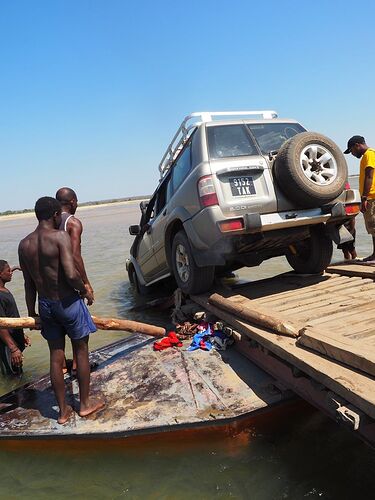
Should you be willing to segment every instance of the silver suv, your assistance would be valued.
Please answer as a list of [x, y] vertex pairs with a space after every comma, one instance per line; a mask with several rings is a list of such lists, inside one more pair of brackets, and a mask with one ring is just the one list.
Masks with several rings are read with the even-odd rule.
[[213, 112], [195, 113], [185, 118], [167, 149], [159, 166], [160, 183], [149, 201], [141, 203], [141, 224], [128, 228], [135, 237], [127, 264], [129, 279], [141, 293], [160, 280], [173, 277], [183, 292], [191, 294], [207, 291], [212, 285], [215, 276], [246, 266], [256, 266], [266, 259], [284, 255], [293, 269], [300, 273], [321, 273], [330, 262], [333, 248], [332, 239], [336, 244], [353, 239], [342, 224], [359, 213], [360, 199], [357, 190], [345, 189], [347, 177], [347, 165], [342, 153], [330, 139], [320, 134], [309, 132], [295, 120], [279, 119], [274, 111]]

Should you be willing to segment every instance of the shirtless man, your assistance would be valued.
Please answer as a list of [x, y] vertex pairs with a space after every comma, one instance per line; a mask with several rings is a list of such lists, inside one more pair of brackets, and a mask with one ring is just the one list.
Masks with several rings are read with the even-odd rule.
[[[55, 198], [60, 202], [62, 209], [62, 215], [59, 229], [65, 231], [69, 234], [71, 241], [74, 261], [76, 268], [92, 298], [87, 302], [89, 306], [92, 305], [94, 298], [94, 293], [86, 272], [81, 253], [81, 239], [83, 227], [81, 222], [75, 215], [78, 205], [78, 201], [76, 193], [71, 188], [63, 187], [56, 192]], [[76, 360], [73, 350], [73, 361], [70, 372], [74, 377], [76, 374]], [[67, 372], [67, 364], [65, 360], [64, 367], [64, 371]]]
[[79, 385], [80, 399], [79, 416], [84, 417], [105, 406], [102, 401], [94, 401], [89, 398], [90, 378], [90, 370], [88, 352], [88, 337], [96, 328], [83, 300], [85, 298], [92, 304], [93, 297], [81, 278], [75, 266], [70, 238], [66, 232], [58, 230], [61, 222], [61, 205], [55, 198], [43, 197], [35, 203], [35, 213], [39, 223], [36, 229], [20, 242], [19, 249], [20, 265], [24, 274], [26, 303], [29, 316], [36, 316], [35, 306], [38, 293], [39, 312], [42, 326], [42, 335], [48, 342], [50, 353], [50, 371], [51, 381], [60, 410], [58, 423], [63, 424], [67, 422], [73, 411], [66, 401], [63, 371], [65, 342], [65, 335], [70, 336], [77, 361], [77, 376]]
[[[61, 187], [56, 193], [56, 199], [60, 202], [62, 209], [62, 217], [59, 229], [67, 231], [70, 237], [71, 241], [75, 265], [86, 287], [89, 291], [93, 300], [93, 290], [89, 281], [81, 254], [81, 239], [83, 228], [81, 221], [74, 215], [77, 209], [78, 201], [76, 193], [70, 188], [66, 187]], [[93, 303], [88, 302], [88, 306]]]

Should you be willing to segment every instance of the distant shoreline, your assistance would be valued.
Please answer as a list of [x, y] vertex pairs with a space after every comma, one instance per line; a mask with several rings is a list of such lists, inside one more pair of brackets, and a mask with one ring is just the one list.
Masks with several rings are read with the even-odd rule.
[[[106, 200], [89, 202], [80, 203], [78, 209], [80, 211], [83, 209], [92, 209], [98, 207], [103, 207], [113, 205], [117, 206], [120, 205], [124, 205], [133, 202], [149, 199], [151, 195], [146, 195], [144, 196], [126, 197], [126, 198]], [[34, 216], [34, 209], [23, 209], [25, 210], [12, 211], [0, 212], [0, 220], [7, 220], [18, 219], [18, 218]]]

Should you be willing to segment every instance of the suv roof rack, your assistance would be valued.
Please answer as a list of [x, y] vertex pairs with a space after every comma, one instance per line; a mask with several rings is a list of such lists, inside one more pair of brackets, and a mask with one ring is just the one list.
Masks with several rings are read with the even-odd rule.
[[163, 156], [158, 168], [162, 179], [170, 168], [171, 165], [185, 144], [195, 128], [203, 123], [211, 122], [220, 117], [233, 117], [258, 116], [265, 120], [277, 118], [278, 117], [277, 112], [270, 110], [265, 110], [261, 111], [235, 111], [213, 112], [195, 112], [185, 117]]

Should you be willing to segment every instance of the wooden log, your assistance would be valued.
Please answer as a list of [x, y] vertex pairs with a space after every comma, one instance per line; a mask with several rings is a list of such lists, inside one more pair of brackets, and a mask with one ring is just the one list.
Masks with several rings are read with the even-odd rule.
[[[93, 321], [98, 328], [104, 330], [115, 330], [136, 332], [158, 337], [163, 337], [166, 333], [165, 329], [157, 326], [125, 319], [111, 318], [107, 318], [92, 316]], [[39, 317], [33, 318], [35, 317], [10, 318], [0, 317], [0, 328], [23, 328], [40, 329], [41, 326]]]
[[220, 295], [215, 293], [208, 298], [209, 303], [234, 315], [246, 321], [266, 328], [279, 334], [295, 338], [299, 336], [299, 331], [303, 325], [299, 326], [277, 315], [272, 314], [272, 316], [258, 308], [250, 307], [244, 304], [234, 303]]
[[166, 330], [164, 328], [140, 322], [130, 320], [114, 318], [107, 318], [92, 316], [93, 321], [98, 328], [104, 330], [123, 330], [141, 333], [157, 337], [162, 337], [166, 334]]

